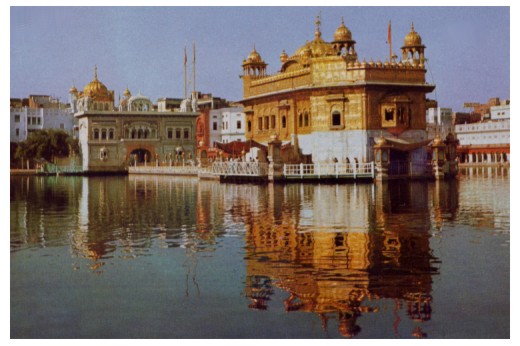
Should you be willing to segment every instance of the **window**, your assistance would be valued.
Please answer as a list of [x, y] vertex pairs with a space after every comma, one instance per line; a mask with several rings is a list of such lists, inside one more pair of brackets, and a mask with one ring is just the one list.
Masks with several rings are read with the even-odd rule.
[[385, 121], [392, 121], [394, 118], [394, 109], [392, 108], [385, 108], [384, 113], [385, 117]]
[[94, 140], [98, 140], [99, 138], [99, 131], [98, 129], [94, 129], [93, 132], [93, 138]]
[[216, 131], [217, 129], [217, 122], [213, 122], [213, 130]]
[[339, 111], [334, 111], [332, 114], [332, 126], [341, 126], [341, 115]]
[[239, 119], [236, 124], [237, 129], [241, 129], [241, 122]]
[[16, 137], [19, 137], [20, 132], [18, 128], [17, 127], [15, 131], [16, 133]]
[[276, 120], [275, 115], [271, 115], [271, 126], [274, 130], [276, 126]]
[[20, 115], [18, 114], [16, 114], [14, 118], [14, 122], [17, 123], [21, 122], [20, 121]]
[[173, 137], [173, 131], [170, 127], [167, 131], [167, 138], [172, 139]]
[[176, 139], [180, 139], [181, 137], [181, 130], [180, 128], [176, 128]]
[[189, 130], [190, 129], [186, 128], [184, 130], [184, 139], [189, 139]]
[[264, 118], [260, 117], [258, 119], [258, 129], [261, 130], [263, 129], [263, 119]]
[[107, 160], [108, 156], [108, 150], [104, 147], [100, 149], [100, 160], [103, 161]]
[[301, 113], [299, 115], [298, 122], [298, 126], [301, 127], [303, 126], [303, 117]]
[[304, 126], [307, 126], [305, 127], [309, 126], [309, 116], [308, 112], [305, 112], [304, 115]]
[[252, 128], [252, 124], [251, 121], [248, 121], [247, 124], [248, 132], [251, 132]]
[[106, 129], [102, 129], [101, 132], [101, 138], [102, 140], [106, 140], [107, 138], [107, 133]]
[[[37, 117], [39, 118], [35, 118], [37, 119], [37, 124], [40, 125], [41, 125], [41, 118]], [[61, 127], [62, 129], [65, 127]]]
[[287, 123], [286, 122], [286, 117], [284, 114], [282, 117], [282, 128], [286, 128]]
[[265, 125], [265, 129], [268, 130], [269, 128], [269, 117], [267, 116], [264, 117]]
[[109, 132], [109, 139], [112, 140], [114, 139], [114, 129], [110, 129]]

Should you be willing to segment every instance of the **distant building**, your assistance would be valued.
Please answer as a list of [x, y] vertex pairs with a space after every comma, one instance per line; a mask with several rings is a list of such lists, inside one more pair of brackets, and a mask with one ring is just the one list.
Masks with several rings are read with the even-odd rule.
[[243, 111], [243, 107], [229, 107], [210, 111], [210, 121], [211, 125], [210, 132], [210, 140], [213, 147], [215, 142], [228, 143], [235, 141], [246, 141], [245, 132], [245, 114]]
[[176, 110], [179, 110], [181, 105], [182, 99], [180, 98], [159, 98], [157, 102], [157, 107], [159, 112], [163, 112], [168, 111], [172, 112]]
[[453, 113], [451, 108], [446, 108], [436, 107], [427, 109], [426, 115], [427, 129], [429, 138], [434, 138], [438, 134], [442, 138], [446, 138], [447, 134], [454, 131], [452, 123], [452, 115]]
[[461, 162], [467, 164], [495, 164], [508, 163], [510, 159], [510, 108], [509, 101], [502, 101], [497, 105], [486, 108], [486, 120], [475, 122], [455, 125], [455, 132], [460, 143], [457, 151]]
[[37, 130], [50, 129], [59, 129], [63, 130], [72, 136], [76, 136], [75, 129], [75, 120], [72, 111], [68, 106], [49, 96], [41, 95], [31, 95], [26, 99], [11, 99], [10, 106], [10, 142], [20, 142], [26, 140], [29, 133]]
[[195, 159], [195, 124], [198, 111], [192, 111], [191, 105], [186, 113], [179, 110], [180, 109], [156, 111], [150, 99], [140, 94], [133, 96], [127, 87], [118, 107], [114, 105], [114, 92], [108, 90], [104, 84], [99, 81], [95, 69], [94, 80], [87, 84], [81, 93], [71, 88], [71, 97], [75, 102], [74, 108], [78, 110], [75, 115], [79, 123], [79, 138], [82, 157], [83, 170], [88, 173], [103, 172], [125, 172], [129, 165], [146, 164], [154, 165], [169, 164], [188, 164]]

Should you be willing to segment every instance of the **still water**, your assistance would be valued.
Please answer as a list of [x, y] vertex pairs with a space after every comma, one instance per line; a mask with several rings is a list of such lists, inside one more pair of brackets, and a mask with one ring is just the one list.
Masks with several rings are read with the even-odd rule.
[[267, 185], [225, 184], [188, 178], [152, 176], [103, 177], [11, 177], [10, 198], [10, 306], [11, 338], [415, 338], [510, 338], [510, 206], [509, 171], [505, 168], [464, 169], [458, 180], [437, 182], [393, 182], [386, 184], [313, 185], [309, 184]]

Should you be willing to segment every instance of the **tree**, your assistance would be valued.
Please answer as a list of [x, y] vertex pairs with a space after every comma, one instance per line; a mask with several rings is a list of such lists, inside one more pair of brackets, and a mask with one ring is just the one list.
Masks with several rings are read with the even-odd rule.
[[25, 141], [19, 143], [17, 150], [16, 148], [15, 158], [24, 160], [43, 159], [52, 162], [55, 157], [65, 157], [69, 155], [71, 150], [77, 153], [79, 150], [78, 140], [71, 138], [64, 130], [49, 129], [44, 130], [38, 130], [30, 133]]

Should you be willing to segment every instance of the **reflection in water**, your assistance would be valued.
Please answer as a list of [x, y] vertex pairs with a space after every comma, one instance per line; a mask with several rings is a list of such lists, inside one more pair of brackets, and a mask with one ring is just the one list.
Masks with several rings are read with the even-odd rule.
[[364, 315], [377, 315], [391, 301], [391, 323], [397, 337], [405, 319], [413, 323], [407, 325], [406, 336], [423, 337], [429, 336], [421, 328], [423, 322], [430, 320], [434, 311], [432, 286], [434, 277], [440, 274], [442, 258], [432, 250], [431, 240], [443, 236], [444, 228], [459, 225], [490, 229], [496, 232], [509, 232], [509, 182], [508, 169], [487, 167], [482, 170], [463, 170], [460, 180], [433, 182], [393, 182], [382, 184], [321, 185], [294, 184], [280, 185], [234, 185], [184, 178], [153, 176], [106, 177], [11, 177], [11, 255], [26, 249], [68, 246], [74, 262], [85, 259], [91, 271], [101, 274], [106, 263], [158, 255], [158, 249], [185, 251], [183, 266], [186, 274], [186, 295], [201, 296], [200, 284], [204, 281], [212, 282], [215, 278], [197, 276], [200, 253], [217, 257], [223, 241], [226, 236], [243, 237], [244, 257], [235, 259], [245, 267], [245, 277], [233, 284], [245, 283], [246, 309], [252, 313], [273, 309], [275, 291], [283, 290], [283, 308], [287, 313], [305, 312], [317, 315], [325, 332], [336, 327], [341, 335], [349, 337], [363, 334], [358, 318]]
[[[264, 208], [268, 213], [250, 213], [246, 221], [247, 237], [247, 253], [246, 257], [247, 275], [246, 294], [251, 300], [250, 308], [267, 310], [274, 285], [286, 291], [290, 294], [284, 302], [286, 312], [303, 311], [318, 313], [326, 330], [329, 317], [337, 318], [340, 333], [345, 336], [354, 336], [362, 330], [355, 322], [363, 313], [375, 312], [379, 309], [368, 302], [384, 298], [395, 300], [395, 309], [400, 309], [403, 301], [410, 319], [418, 321], [430, 320], [431, 314], [431, 291], [432, 277], [438, 270], [435, 264], [438, 260], [432, 254], [429, 246], [430, 230], [429, 185], [425, 182], [376, 185], [333, 186], [329, 185], [309, 186], [298, 185], [270, 186], [269, 198], [264, 200]], [[237, 193], [234, 200], [249, 199], [257, 200], [255, 195]]]

